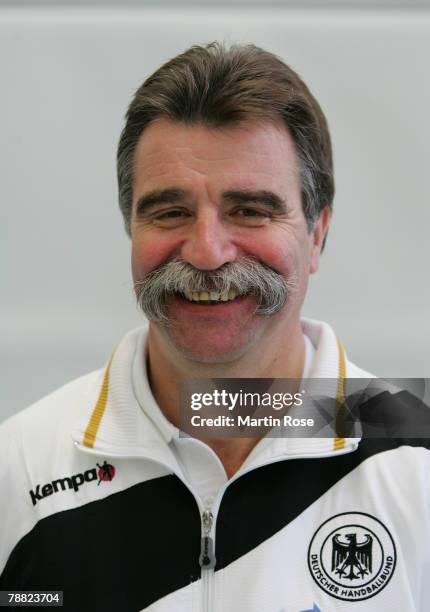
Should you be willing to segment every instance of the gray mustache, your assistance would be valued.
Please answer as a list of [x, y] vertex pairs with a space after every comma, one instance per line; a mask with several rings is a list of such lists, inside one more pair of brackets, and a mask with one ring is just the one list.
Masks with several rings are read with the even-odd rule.
[[183, 261], [170, 261], [158, 267], [134, 284], [138, 304], [149, 320], [165, 324], [169, 324], [169, 318], [166, 311], [166, 300], [169, 294], [203, 291], [227, 292], [232, 289], [241, 295], [252, 295], [257, 298], [258, 306], [255, 312], [260, 315], [273, 315], [282, 308], [295, 284], [293, 280], [286, 280], [271, 268], [252, 258], [248, 257], [235, 262], [228, 263], [215, 270], [207, 271], [197, 269]]

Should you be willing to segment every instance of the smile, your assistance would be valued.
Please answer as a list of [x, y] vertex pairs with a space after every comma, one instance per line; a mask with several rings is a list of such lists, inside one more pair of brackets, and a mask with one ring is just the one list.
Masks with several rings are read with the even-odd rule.
[[231, 290], [223, 292], [210, 291], [188, 292], [181, 294], [185, 299], [191, 302], [197, 302], [204, 305], [215, 304], [222, 302], [226, 302], [234, 300], [240, 295], [236, 290], [232, 289]]

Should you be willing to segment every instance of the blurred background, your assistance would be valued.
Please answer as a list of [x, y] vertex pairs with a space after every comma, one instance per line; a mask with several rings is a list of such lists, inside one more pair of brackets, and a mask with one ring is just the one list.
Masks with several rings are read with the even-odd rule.
[[371, 0], [307, 1], [246, 0], [181, 2], [116, 0], [87, 2], [0, 1], [0, 171], [2, 192], [1, 221], [1, 388], [0, 421], [71, 379], [103, 365], [123, 333], [143, 322], [136, 308], [129, 273], [129, 245], [118, 208], [115, 162], [116, 147], [125, 111], [135, 89], [160, 64], [192, 44], [218, 40], [255, 43], [282, 56], [307, 82], [327, 115], [333, 138], [337, 188], [333, 221], [319, 273], [312, 280], [303, 314], [330, 322], [342, 340], [350, 358], [363, 368], [383, 377], [424, 377], [430, 375], [429, 338], [430, 118], [430, 1]]

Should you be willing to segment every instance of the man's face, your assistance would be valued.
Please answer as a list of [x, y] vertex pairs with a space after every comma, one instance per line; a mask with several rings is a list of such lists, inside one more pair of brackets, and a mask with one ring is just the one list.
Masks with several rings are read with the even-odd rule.
[[298, 324], [301, 306], [305, 295], [309, 274], [317, 269], [321, 244], [329, 219], [327, 210], [310, 233], [302, 209], [299, 166], [293, 140], [283, 125], [271, 123], [243, 123], [236, 127], [210, 128], [200, 125], [189, 125], [162, 119], [149, 125], [138, 142], [135, 159], [133, 202], [131, 224], [133, 281], [137, 282], [162, 265], [172, 261], [183, 261], [198, 270], [212, 272], [228, 264], [251, 258], [273, 270], [292, 286], [285, 304], [276, 314], [265, 316], [256, 313], [257, 298], [250, 294], [215, 303], [194, 300], [207, 296], [168, 294], [166, 310], [170, 325], [155, 324], [159, 336], [193, 360], [207, 363], [226, 362], [236, 359], [255, 346], [265, 337], [279, 340], [279, 333], [284, 336]]

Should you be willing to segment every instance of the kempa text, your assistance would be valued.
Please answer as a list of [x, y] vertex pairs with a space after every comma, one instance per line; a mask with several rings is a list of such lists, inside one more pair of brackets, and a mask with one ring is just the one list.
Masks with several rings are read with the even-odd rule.
[[52, 481], [52, 482], [42, 485], [37, 485], [34, 490], [30, 490], [29, 492], [33, 505], [35, 506], [39, 500], [51, 495], [60, 491], [64, 491], [67, 489], [74, 489], [74, 491], [78, 491], [79, 487], [85, 483], [98, 480], [97, 470], [95, 468], [87, 470], [83, 473], [79, 473], [69, 477], [60, 478]]

